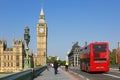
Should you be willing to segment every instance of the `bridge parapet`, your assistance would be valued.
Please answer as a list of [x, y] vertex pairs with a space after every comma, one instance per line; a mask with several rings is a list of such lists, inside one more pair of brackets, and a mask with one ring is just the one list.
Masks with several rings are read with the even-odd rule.
[[35, 68], [28, 69], [23, 71], [11, 74], [6, 76], [0, 77], [0, 80], [34, 80], [32, 79], [36, 77], [47, 68], [46, 64], [45, 66], [42, 66]]

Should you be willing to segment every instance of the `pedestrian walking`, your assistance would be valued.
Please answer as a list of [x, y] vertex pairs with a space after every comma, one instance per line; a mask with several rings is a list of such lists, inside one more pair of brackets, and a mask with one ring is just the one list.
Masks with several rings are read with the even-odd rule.
[[65, 66], [65, 70], [68, 71], [68, 62], [66, 62]]
[[55, 59], [53, 66], [54, 66], [54, 70], [55, 76], [57, 74], [58, 70], [57, 71], [58, 67], [58, 63]]

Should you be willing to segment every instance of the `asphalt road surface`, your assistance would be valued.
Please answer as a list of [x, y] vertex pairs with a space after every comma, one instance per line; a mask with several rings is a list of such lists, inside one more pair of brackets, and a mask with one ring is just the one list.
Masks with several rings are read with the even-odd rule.
[[117, 69], [110, 69], [110, 71], [106, 73], [92, 73], [84, 72], [76, 68], [70, 68], [69, 71], [73, 73], [79, 77], [80, 77], [80, 80], [120, 80], [120, 71]]

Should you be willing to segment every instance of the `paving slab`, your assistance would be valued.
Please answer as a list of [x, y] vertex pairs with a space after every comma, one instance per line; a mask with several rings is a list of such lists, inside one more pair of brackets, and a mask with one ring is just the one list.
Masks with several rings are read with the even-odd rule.
[[33, 80], [75, 80], [63, 70], [60, 68], [58, 68], [58, 74], [55, 75], [54, 72], [54, 68], [49, 68], [49, 70], [47, 70], [47, 69], [43, 72], [37, 77]]

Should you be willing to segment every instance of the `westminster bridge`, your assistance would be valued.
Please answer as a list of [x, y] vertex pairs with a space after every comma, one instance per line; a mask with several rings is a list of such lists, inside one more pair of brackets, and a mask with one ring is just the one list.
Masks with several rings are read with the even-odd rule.
[[49, 70], [45, 64], [45, 66], [37, 67], [38, 68], [29, 69], [16, 73], [15, 73], [1, 77], [0, 76], [0, 80], [120, 80], [120, 72], [118, 68], [119, 67], [111, 67], [109, 72], [105, 73], [89, 73], [81, 71], [78, 67], [69, 67], [69, 70], [67, 71], [66, 72], [64, 66], [59, 67], [58, 69], [58, 73], [56, 76], [54, 73], [54, 68], [50, 67], [49, 66]]

